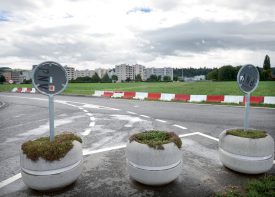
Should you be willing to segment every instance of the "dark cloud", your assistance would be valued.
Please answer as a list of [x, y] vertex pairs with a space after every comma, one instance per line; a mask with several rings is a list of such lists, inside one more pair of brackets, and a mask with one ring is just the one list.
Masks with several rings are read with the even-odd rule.
[[217, 22], [193, 20], [192, 22], [171, 27], [148, 32], [141, 34], [143, 38], [149, 41], [147, 47], [147, 51], [163, 55], [173, 55], [179, 51], [186, 52], [186, 51], [193, 52], [203, 52], [218, 48], [225, 49], [238, 49], [261, 50], [268, 50], [275, 51], [275, 22], [271, 21], [256, 23], [245, 24], [238, 22]]

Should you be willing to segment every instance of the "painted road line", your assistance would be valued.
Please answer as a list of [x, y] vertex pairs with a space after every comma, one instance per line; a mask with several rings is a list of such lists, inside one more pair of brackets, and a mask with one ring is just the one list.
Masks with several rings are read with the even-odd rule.
[[95, 126], [95, 122], [90, 122], [89, 127], [94, 127]]
[[274, 159], [273, 164], [275, 164], [275, 160]]
[[166, 123], [167, 121], [159, 119], [154, 119], [159, 122]]
[[19, 173], [1, 182], [0, 183], [0, 189], [6, 186], [7, 185], [8, 185], [13, 182], [21, 178], [21, 176], [22, 178], [21, 173]]
[[81, 135], [86, 136], [90, 134], [92, 130], [91, 128], [87, 128], [84, 132], [80, 133]]
[[83, 108], [81, 107], [78, 108], [81, 110], [83, 110]]
[[92, 113], [86, 113], [86, 115], [91, 116], [93, 116]]
[[126, 148], [126, 144], [121, 145], [112, 147], [104, 148], [96, 150], [91, 150], [83, 149], [83, 154], [84, 156], [88, 155], [92, 155], [93, 154], [105, 152], [109, 151], [114, 150], [125, 148]]
[[198, 131], [198, 135], [203, 136], [210, 139], [217, 141], [219, 141], [219, 139], [206, 134], [199, 132]]
[[135, 112], [127, 111], [127, 113], [135, 115], [133, 114], [137, 114]]
[[178, 136], [181, 138], [190, 136], [197, 135], [200, 133], [198, 132], [192, 132], [194, 133], [182, 134]]
[[82, 110], [86, 113], [88, 113], [88, 110]]
[[147, 118], [151, 118], [149, 116], [143, 115], [139, 115], [142, 117]]
[[180, 128], [180, 129], [184, 129], [184, 130], [188, 128], [175, 124], [173, 126]]
[[90, 117], [91, 122], [92, 121], [95, 121], [95, 118], [94, 117]]

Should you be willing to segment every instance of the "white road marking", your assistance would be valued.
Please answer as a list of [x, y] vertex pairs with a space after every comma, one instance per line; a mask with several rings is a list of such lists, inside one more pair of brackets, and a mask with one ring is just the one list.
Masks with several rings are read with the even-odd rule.
[[94, 127], [95, 126], [95, 122], [90, 122], [89, 127]]
[[1, 182], [0, 183], [0, 189], [4, 187], [17, 180], [21, 178], [21, 176], [22, 178], [21, 173], [19, 173]]
[[92, 121], [95, 121], [95, 118], [94, 117], [90, 117], [91, 122]]
[[105, 152], [113, 150], [121, 149], [126, 147], [126, 144], [121, 145], [112, 147], [104, 148], [96, 150], [93, 150], [83, 149], [83, 154], [84, 156], [93, 154]]
[[219, 141], [219, 139], [206, 134], [199, 132], [198, 131], [198, 135], [211, 139], [215, 141]]
[[87, 128], [84, 132], [80, 133], [81, 135], [86, 136], [90, 134], [92, 130], [91, 128]]
[[133, 114], [137, 114], [135, 112], [127, 111], [127, 113], [135, 115]]
[[200, 133], [198, 132], [192, 132], [194, 133], [182, 134], [178, 136], [181, 138], [190, 136], [197, 135]]
[[88, 110], [82, 110], [86, 113], [88, 113]]
[[86, 115], [90, 116], [94, 116], [90, 113], [86, 113]]
[[142, 117], [147, 118], [151, 118], [149, 116], [143, 115], [139, 115]]
[[136, 108], [140, 107], [136, 105], [134, 107]]
[[78, 108], [81, 110], [83, 110], [83, 108], [81, 107]]
[[173, 126], [180, 128], [180, 129], [184, 129], [184, 130], [188, 128], [175, 124]]
[[167, 121], [159, 119], [154, 119], [159, 122], [166, 123]]

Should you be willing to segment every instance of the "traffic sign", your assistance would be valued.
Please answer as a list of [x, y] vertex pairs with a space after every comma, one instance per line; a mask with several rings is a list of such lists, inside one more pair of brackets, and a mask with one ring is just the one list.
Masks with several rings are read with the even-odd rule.
[[60, 93], [64, 91], [67, 86], [68, 82], [66, 71], [61, 65], [55, 62], [49, 61], [39, 64], [33, 71], [33, 84], [34, 86], [40, 93], [48, 95], [55, 95]]
[[12, 84], [14, 83], [13, 80], [9, 80], [9, 83]]
[[250, 64], [243, 66], [239, 71], [237, 77], [237, 82], [241, 91], [245, 93], [245, 106], [244, 125], [244, 129], [246, 132], [249, 128], [249, 118], [250, 100], [250, 95], [257, 87], [259, 83], [259, 74], [258, 69], [254, 66]]
[[257, 88], [259, 81], [259, 74], [258, 69], [254, 66], [250, 64], [243, 66], [239, 71], [238, 73], [237, 80], [239, 87], [240, 88], [242, 92], [247, 93], [245, 94], [251, 93]]
[[65, 90], [67, 86], [68, 82], [67, 75], [65, 69], [59, 64], [55, 62], [51, 61], [47, 61], [40, 64], [33, 70], [33, 78], [32, 82], [34, 87], [41, 93], [49, 96], [49, 117], [50, 137], [50, 141], [54, 141], [54, 95], [58, 94]]

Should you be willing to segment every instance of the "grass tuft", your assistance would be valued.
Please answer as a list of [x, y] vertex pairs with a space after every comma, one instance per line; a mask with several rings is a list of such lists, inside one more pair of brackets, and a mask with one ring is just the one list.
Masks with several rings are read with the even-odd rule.
[[230, 130], [226, 132], [227, 135], [231, 135], [240, 137], [249, 138], [255, 139], [259, 138], [263, 138], [267, 136], [267, 133], [265, 131], [259, 130], [250, 130], [244, 131], [244, 129], [236, 129], [234, 130]]
[[239, 188], [235, 186], [227, 188], [223, 192], [216, 194], [215, 193], [215, 197], [274, 197], [275, 195], [275, 176], [273, 175], [271, 176], [266, 176], [262, 178], [258, 179], [253, 179], [247, 182], [244, 188]]
[[163, 144], [167, 144], [171, 142], [172, 142], [180, 149], [182, 145], [182, 142], [178, 135], [172, 132], [159, 131], [155, 130], [150, 130], [152, 131], [147, 131], [130, 136], [129, 140], [131, 141], [129, 142], [135, 141], [142, 144], [146, 144], [150, 147], [155, 149], [162, 150], [164, 149]]
[[72, 133], [61, 133], [63, 134], [56, 135], [54, 141], [50, 143], [50, 138], [48, 137], [42, 137], [38, 139], [32, 141], [32, 140], [29, 141], [24, 143], [21, 147], [21, 148], [23, 152], [27, 157], [28, 158], [34, 161], [37, 161], [40, 157], [48, 161], [60, 160], [62, 158], [73, 148], [73, 143], [72, 143], [74, 140], [79, 141], [81, 144], [82, 142], [81, 138]]

